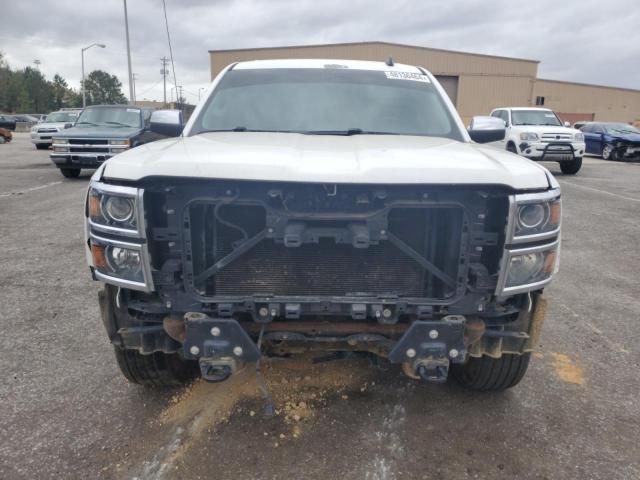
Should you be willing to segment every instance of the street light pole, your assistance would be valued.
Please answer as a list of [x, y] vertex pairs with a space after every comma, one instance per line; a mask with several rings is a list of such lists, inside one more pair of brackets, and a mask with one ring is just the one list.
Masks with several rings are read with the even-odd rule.
[[129, 37], [128, 17], [127, 10], [127, 2], [128, 1], [124, 0], [124, 15], [125, 19], [126, 41], [127, 54], [128, 66], [129, 84], [130, 96], [130, 103], [134, 103], [135, 99], [133, 83], [133, 76], [131, 64], [130, 44]]
[[84, 59], [84, 52], [89, 49], [95, 46], [102, 48], [106, 48], [106, 45], [102, 44], [95, 43], [87, 47], [81, 49], [81, 53], [82, 75], [82, 79], [81, 83], [82, 91], [82, 103], [83, 109], [86, 105], [85, 82]]

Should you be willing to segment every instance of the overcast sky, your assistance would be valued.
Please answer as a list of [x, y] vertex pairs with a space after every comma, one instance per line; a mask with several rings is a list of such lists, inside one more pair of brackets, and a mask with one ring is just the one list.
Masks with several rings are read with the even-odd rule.
[[[219, 49], [380, 40], [439, 48], [540, 60], [539, 77], [618, 86], [640, 89], [640, 0], [519, 1], [509, 0], [399, 0], [391, 1], [331, 0], [166, 0], [178, 84], [183, 85], [188, 102], [197, 102], [198, 90], [209, 83], [208, 49]], [[128, 96], [128, 88], [123, 6], [123, 0], [0, 0], [0, 49], [12, 67], [21, 68], [40, 60], [40, 69], [49, 78], [59, 72], [73, 87], [78, 88], [81, 75], [80, 49], [95, 42], [107, 44], [107, 49], [94, 48], [85, 53], [86, 70], [103, 69], [118, 76]], [[137, 76], [137, 99], [163, 99], [159, 57], [169, 56], [161, 0], [128, 0], [133, 70]]]

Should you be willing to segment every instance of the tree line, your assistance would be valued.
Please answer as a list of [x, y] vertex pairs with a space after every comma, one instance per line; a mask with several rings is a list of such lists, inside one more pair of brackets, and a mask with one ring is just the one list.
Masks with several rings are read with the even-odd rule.
[[[48, 80], [38, 69], [28, 66], [20, 70], [13, 70], [4, 59], [0, 51], [0, 112], [13, 113], [46, 113], [63, 108], [82, 107], [82, 92], [69, 87], [64, 77], [56, 73], [52, 80]], [[127, 99], [122, 92], [122, 85], [117, 77], [101, 70], [94, 70], [87, 75], [85, 82], [86, 105], [103, 104], [127, 104]]]

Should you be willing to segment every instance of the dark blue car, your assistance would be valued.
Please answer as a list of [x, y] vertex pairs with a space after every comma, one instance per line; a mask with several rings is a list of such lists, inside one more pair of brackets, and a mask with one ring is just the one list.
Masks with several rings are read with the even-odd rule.
[[586, 153], [590, 154], [601, 155], [604, 159], [611, 160], [636, 160], [640, 159], [640, 130], [630, 125], [622, 123], [594, 122], [589, 122], [580, 129], [584, 134], [586, 146]]

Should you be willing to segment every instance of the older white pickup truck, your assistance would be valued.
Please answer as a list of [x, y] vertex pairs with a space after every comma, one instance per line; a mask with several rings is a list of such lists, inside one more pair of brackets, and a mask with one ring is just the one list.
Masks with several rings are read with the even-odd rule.
[[491, 116], [502, 119], [506, 127], [506, 135], [499, 143], [510, 152], [519, 154], [527, 158], [537, 161], [553, 161], [559, 163], [561, 170], [564, 174], [575, 174], [580, 170], [584, 153], [586, 148], [584, 135], [578, 130], [570, 127], [568, 122], [562, 123], [556, 114], [551, 109], [528, 107], [503, 107], [492, 110]]
[[409, 377], [442, 383], [451, 374], [467, 388], [500, 391], [518, 384], [526, 370], [544, 320], [545, 302], [541, 292], [555, 275], [560, 238], [560, 188], [546, 168], [514, 154], [479, 144], [504, 138], [504, 122], [488, 117], [477, 117], [468, 132], [438, 81], [425, 68], [382, 62], [327, 60], [247, 61], [228, 66], [214, 81], [184, 129], [177, 111], [157, 111], [151, 116], [151, 131], [179, 136], [124, 151], [103, 164], [92, 177], [86, 201], [86, 252], [93, 278], [106, 284], [100, 296], [103, 320], [122, 372], [131, 382], [159, 386], [180, 384], [199, 374], [208, 381], [226, 380], [242, 363], [257, 362], [266, 355], [286, 355], [308, 350], [376, 355], [400, 366]]

